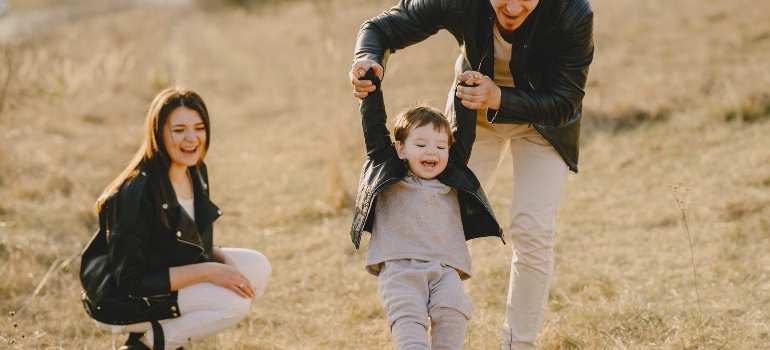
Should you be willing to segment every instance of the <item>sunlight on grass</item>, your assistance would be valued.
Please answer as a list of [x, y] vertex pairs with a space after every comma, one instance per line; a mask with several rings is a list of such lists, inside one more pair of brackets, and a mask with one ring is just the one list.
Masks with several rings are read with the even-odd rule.
[[[101, 332], [84, 312], [79, 300], [78, 255], [98, 224], [91, 208], [97, 195], [122, 168], [138, 146], [147, 105], [160, 88], [180, 82], [200, 92], [210, 109], [213, 139], [208, 157], [212, 200], [226, 212], [215, 227], [217, 244], [258, 249], [272, 261], [274, 274], [264, 297], [256, 299], [248, 316], [237, 327], [189, 347], [195, 349], [392, 349], [392, 343], [374, 278], [364, 271], [367, 237], [358, 251], [349, 240], [353, 201], [365, 153], [358, 111], [347, 78], [356, 32], [363, 21], [393, 5], [394, 1], [299, 1], [257, 9], [173, 5], [135, 6], [53, 22], [3, 45], [0, 66], [0, 280], [0, 305], [7, 316], [0, 330], [0, 344], [16, 349], [115, 349], [126, 337]], [[744, 0], [736, 2], [595, 0], [596, 55], [586, 91], [579, 174], [568, 174], [557, 222], [555, 275], [544, 325], [537, 339], [541, 349], [757, 349], [770, 344], [770, 237], [770, 126], [766, 94], [770, 81], [770, 53], [770, 1]], [[383, 89], [391, 115], [419, 100], [443, 108], [459, 48], [449, 34], [443, 33], [391, 56]], [[497, 349], [507, 293], [511, 248], [494, 239], [481, 239], [472, 244], [473, 272], [470, 295], [475, 305], [465, 349]], [[505, 159], [490, 201], [501, 223], [507, 222], [513, 182], [510, 159]], [[682, 181], [690, 187], [686, 218], [673, 206], [667, 184]], [[53, 5], [53, 0], [11, 1], [17, 11], [40, 11]], [[72, 0], [79, 7], [92, 0]]]

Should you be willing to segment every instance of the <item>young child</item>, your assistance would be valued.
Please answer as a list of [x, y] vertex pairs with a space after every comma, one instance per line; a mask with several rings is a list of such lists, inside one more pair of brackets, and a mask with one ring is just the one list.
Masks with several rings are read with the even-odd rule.
[[[461, 281], [471, 277], [471, 259], [465, 241], [476, 237], [495, 236], [502, 238], [502, 232], [477, 179], [466, 165], [475, 134], [475, 111], [466, 109], [455, 96], [456, 113], [452, 126], [440, 111], [429, 107], [412, 108], [398, 115], [394, 130], [395, 144], [390, 138], [379, 78], [370, 69], [364, 78], [372, 81], [377, 88], [361, 101], [360, 110], [368, 158], [362, 169], [351, 236], [355, 247], [359, 247], [362, 231], [372, 232], [366, 262], [366, 270], [377, 276], [380, 295], [388, 320], [396, 349], [461, 349], [464, 341], [467, 321], [472, 316], [473, 304], [465, 294]], [[431, 328], [431, 342], [426, 334]]]

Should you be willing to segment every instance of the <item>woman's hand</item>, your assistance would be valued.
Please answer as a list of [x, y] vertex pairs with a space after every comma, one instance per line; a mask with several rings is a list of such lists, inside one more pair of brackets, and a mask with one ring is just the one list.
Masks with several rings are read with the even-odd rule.
[[[169, 269], [170, 282], [172, 291], [177, 291], [185, 287], [202, 282], [208, 282], [230, 290], [245, 298], [253, 298], [255, 294], [253, 287], [248, 279], [234, 266], [228, 264], [217, 262], [204, 262], [206, 263], [193, 264], [174, 267]], [[235, 265], [233, 261], [232, 265]]]
[[369, 92], [375, 91], [376, 87], [368, 80], [359, 80], [359, 78], [363, 77], [367, 71], [371, 68], [381, 81], [384, 74], [384, 68], [379, 64], [371, 60], [363, 59], [354, 62], [349, 73], [350, 81], [354, 88], [354, 96], [360, 98], [365, 98]]
[[460, 98], [463, 105], [470, 109], [488, 109], [499, 110], [501, 102], [501, 89], [489, 77], [474, 71], [466, 71], [458, 76], [458, 80], [468, 85], [476, 85], [474, 86], [457, 86], [456, 96]]
[[212, 283], [221, 287], [231, 290], [242, 297], [247, 298], [253, 298], [255, 294], [253, 287], [248, 279], [236, 268], [227, 264], [215, 263], [210, 264], [216, 264], [209, 267], [213, 270], [208, 282]]

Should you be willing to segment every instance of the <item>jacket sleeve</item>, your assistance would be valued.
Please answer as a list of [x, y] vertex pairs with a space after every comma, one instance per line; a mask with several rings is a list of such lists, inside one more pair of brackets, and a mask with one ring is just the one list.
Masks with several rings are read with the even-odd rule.
[[451, 6], [454, 1], [442, 0], [400, 0], [398, 5], [383, 13], [365, 22], [359, 30], [355, 51], [355, 59], [370, 59], [385, 67], [390, 53], [420, 42], [435, 34], [444, 27], [444, 21], [451, 10]]
[[[115, 226], [108, 236], [108, 245], [116, 283], [121, 294], [133, 297], [145, 297], [163, 295], [171, 293], [169, 267], [153, 267], [149, 265], [151, 255], [155, 248], [151, 237], [156, 233], [151, 228], [161, 224], [153, 200], [154, 196], [150, 185], [145, 185], [138, 206], [138, 210], [134, 218], [124, 218], [119, 214]], [[123, 213], [121, 207], [128, 204], [118, 202], [118, 212]]]
[[[454, 108], [450, 109], [450, 113], [455, 113], [455, 116], [448, 116], [451, 123], [453, 135], [455, 139], [455, 143], [450, 148], [450, 159], [454, 162], [460, 162], [467, 165], [470, 158], [473, 142], [474, 144], [476, 133], [476, 121], [477, 111], [469, 109], [462, 104], [460, 98], [454, 95]], [[469, 86], [462, 82], [459, 82], [457, 86]]]
[[381, 82], [371, 69], [370, 69], [361, 80], [371, 80], [377, 89], [374, 92], [370, 92], [367, 97], [360, 100], [360, 111], [364, 137], [368, 159], [374, 159], [386, 156], [391, 156], [389, 151], [396, 152], [386, 125], [387, 118], [381, 86]]
[[589, 4], [585, 2], [583, 7], [575, 10], [570, 16], [570, 20], [564, 24], [562, 37], [561, 50], [553, 53], [543, 73], [543, 88], [536, 91], [506, 87], [501, 87], [502, 93], [500, 111], [488, 113], [488, 121], [492, 123], [530, 123], [544, 125], [558, 126], [567, 123], [575, 114], [580, 107], [583, 98], [585, 94], [584, 89], [586, 83], [588, 71], [593, 58], [594, 48], [592, 37], [593, 25], [593, 14]]

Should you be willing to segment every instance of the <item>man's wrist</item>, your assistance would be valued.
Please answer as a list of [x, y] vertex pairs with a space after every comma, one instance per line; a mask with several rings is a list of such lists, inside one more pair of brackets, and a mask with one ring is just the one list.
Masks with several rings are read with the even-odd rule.
[[495, 89], [496, 93], [494, 93], [489, 109], [498, 110], [500, 110], [501, 106], [502, 96], [502, 90], [499, 86], [495, 85]]

